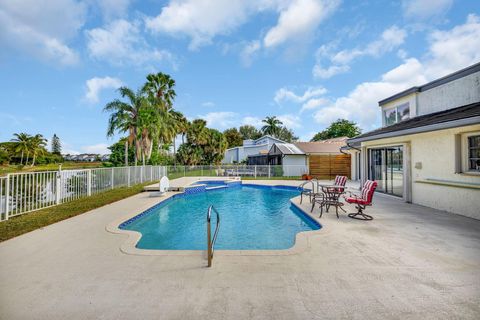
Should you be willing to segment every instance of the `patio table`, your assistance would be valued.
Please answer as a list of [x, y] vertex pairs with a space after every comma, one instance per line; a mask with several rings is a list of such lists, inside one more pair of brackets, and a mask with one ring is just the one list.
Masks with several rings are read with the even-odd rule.
[[345, 212], [347, 212], [342, 208], [344, 204], [340, 201], [340, 197], [345, 191], [346, 186], [334, 185], [319, 185], [322, 191], [322, 193], [315, 194], [312, 203], [312, 212], [316, 201], [320, 206], [320, 218], [323, 214], [323, 206], [325, 206], [326, 211], [329, 211], [330, 206], [334, 206], [336, 209], [336, 214], [338, 219], [339, 217], [338, 212], [338, 208]]

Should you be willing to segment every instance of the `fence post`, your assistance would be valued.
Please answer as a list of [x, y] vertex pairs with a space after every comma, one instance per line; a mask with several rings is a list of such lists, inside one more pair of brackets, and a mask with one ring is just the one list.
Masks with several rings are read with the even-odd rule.
[[186, 177], [186, 166], [184, 166], [184, 177]]
[[268, 178], [272, 177], [271, 176], [271, 167], [269, 163], [268, 168]]
[[61, 171], [60, 169], [57, 173], [56, 178], [56, 204], [59, 205], [61, 200]]
[[201, 166], [201, 175], [203, 178], [203, 166]]
[[143, 169], [144, 169], [142, 165], [140, 168], [140, 183], [143, 183]]
[[256, 180], [257, 177], [257, 165], [255, 165], [254, 168], [254, 176]]
[[91, 170], [90, 168], [87, 172], [87, 196], [91, 196], [92, 182], [92, 177]]
[[[8, 220], [9, 218], [9, 202], [10, 184], [10, 174], [7, 174], [6, 182], [5, 199], [5, 220]], [[17, 205], [18, 207], [18, 204]]]
[[114, 189], [114, 167], [112, 167], [111, 176], [111, 189]]
[[153, 166], [151, 166], [150, 169], [150, 181], [153, 181]]
[[127, 184], [128, 187], [130, 187], [130, 168], [131, 167], [127, 166], [127, 171], [128, 169], [127, 175], [128, 179]]

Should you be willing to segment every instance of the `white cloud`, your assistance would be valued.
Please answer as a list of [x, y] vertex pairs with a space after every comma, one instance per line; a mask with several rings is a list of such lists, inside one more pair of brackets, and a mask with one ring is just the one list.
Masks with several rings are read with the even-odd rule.
[[0, 2], [0, 42], [2, 46], [25, 52], [40, 59], [48, 61], [54, 61], [64, 65], [71, 65], [78, 62], [78, 54], [71, 48], [67, 44], [77, 33], [84, 23], [86, 15], [86, 4], [72, 0], [55, 0], [39, 2], [34, 0], [17, 1], [13, 0], [5, 0]]
[[98, 103], [99, 99], [99, 95], [102, 90], [107, 89], [116, 89], [123, 85], [122, 84], [121, 80], [107, 76], [102, 78], [95, 77], [86, 81], [86, 86], [87, 88], [85, 96], [86, 100], [92, 103]]
[[[160, 14], [154, 17], [147, 17], [145, 21], [146, 27], [153, 32], [168, 34], [175, 37], [184, 36], [190, 38], [189, 48], [193, 50], [203, 45], [210, 44], [215, 36], [228, 35], [246, 22], [253, 15], [266, 11], [274, 11], [279, 13], [277, 24], [267, 31], [263, 41], [264, 47], [274, 47], [289, 41], [308, 36], [317, 28], [319, 24], [335, 10], [341, 0], [294, 0], [289, 2], [282, 0], [170, 0], [168, 4], [162, 8]], [[258, 51], [263, 44], [253, 42], [246, 49], [246, 54]]]
[[280, 103], [283, 101], [291, 101], [297, 103], [302, 103], [314, 97], [320, 96], [326, 93], [327, 91], [324, 87], [310, 87], [301, 95], [296, 94], [292, 91], [284, 87], [276, 91], [274, 98], [275, 103]]
[[251, 125], [257, 128], [260, 128], [263, 124], [261, 119], [257, 117], [249, 116], [247, 116], [242, 119], [242, 125]]
[[108, 150], [109, 145], [104, 143], [100, 143], [98, 144], [90, 145], [81, 147], [82, 151], [82, 152], [86, 153], [101, 154], [109, 154], [110, 152], [109, 148]]
[[408, 58], [400, 65], [382, 75], [380, 80], [375, 82], [365, 82], [358, 85], [346, 96], [337, 98], [315, 113], [315, 120], [319, 123], [326, 125], [339, 118], [344, 118], [356, 121], [364, 129], [372, 129], [378, 126], [380, 114], [378, 106], [378, 101], [413, 86], [420, 85], [427, 82], [478, 62], [480, 58], [480, 18], [474, 14], [469, 15], [465, 24], [459, 25], [447, 31], [433, 31], [429, 38], [429, 45], [427, 53], [422, 61], [415, 58]]
[[298, 115], [290, 114], [283, 114], [276, 117], [283, 123], [283, 125], [291, 129], [294, 128], [300, 128], [301, 126], [301, 120], [299, 116]]
[[211, 112], [204, 115], [199, 115], [198, 117], [205, 120], [207, 122], [207, 126], [212, 127], [219, 129], [224, 129], [235, 126], [238, 116], [238, 114], [233, 112], [229, 112], [223, 111], [225, 112]]
[[[397, 48], [404, 43], [407, 34], [405, 30], [397, 27], [398, 26], [392, 26], [382, 32], [381, 36], [376, 40], [369, 43], [364, 48], [357, 48], [346, 50], [342, 50], [338, 52], [333, 52], [335, 45], [331, 44], [321, 46], [316, 52], [317, 62], [313, 69], [313, 75], [317, 78], [321, 78], [326, 79], [338, 74], [346, 72], [350, 70], [349, 64], [355, 59], [359, 57], [366, 56], [378, 57]], [[331, 65], [325, 68], [322, 61], [326, 59], [330, 61]]]
[[403, 12], [405, 16], [412, 19], [421, 20], [425, 20], [434, 17], [442, 16], [444, 14], [449, 10], [454, 0], [403, 0], [402, 3]]
[[256, 40], [247, 43], [243, 48], [240, 53], [240, 58], [244, 66], [250, 66], [252, 63], [253, 59], [258, 52], [261, 48], [261, 46], [260, 41]]
[[321, 22], [334, 12], [340, 3], [340, 1], [306, 0], [294, 0], [286, 7], [281, 10], [277, 25], [270, 29], [265, 36], [263, 42], [264, 46], [268, 48], [277, 46], [293, 39], [303, 38], [309, 35], [318, 27]]
[[214, 107], [215, 105], [216, 104], [210, 101], [206, 101], [208, 102], [203, 102], [201, 105], [201, 106], [206, 107]]
[[309, 100], [302, 105], [300, 112], [301, 113], [308, 110], [313, 110], [325, 105], [329, 102], [329, 100], [325, 98], [313, 98]]
[[166, 61], [171, 62], [175, 68], [175, 62], [172, 54], [168, 51], [150, 47], [143, 37], [140, 31], [140, 24], [138, 21], [130, 22], [126, 20], [120, 19], [111, 22], [103, 28], [97, 28], [86, 31], [87, 42], [87, 46], [90, 57], [100, 60], [104, 60], [115, 65], [127, 64], [138, 65], [143, 65], [151, 62]]
[[127, 15], [128, 8], [130, 4], [131, 0], [97, 0], [96, 3], [100, 8], [102, 12], [103, 18], [106, 20], [110, 20], [123, 17]]
[[154, 32], [166, 33], [174, 36], [185, 35], [191, 38], [190, 49], [195, 49], [202, 45], [209, 44], [216, 35], [225, 35], [229, 33], [245, 22], [249, 13], [253, 9], [252, 1], [233, 0], [229, 1], [219, 0], [171, 0], [167, 6], [163, 7], [160, 14], [153, 18], [147, 18], [145, 21], [147, 28]]

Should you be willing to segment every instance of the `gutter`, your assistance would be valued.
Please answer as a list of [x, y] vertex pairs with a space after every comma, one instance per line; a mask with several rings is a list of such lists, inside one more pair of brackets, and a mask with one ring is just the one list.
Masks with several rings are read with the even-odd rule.
[[349, 140], [354, 143], [381, 139], [406, 135], [423, 133], [453, 128], [470, 125], [480, 124], [480, 116], [471, 117], [452, 121], [445, 122], [424, 126], [383, 133], [375, 135], [362, 138], [353, 138]]

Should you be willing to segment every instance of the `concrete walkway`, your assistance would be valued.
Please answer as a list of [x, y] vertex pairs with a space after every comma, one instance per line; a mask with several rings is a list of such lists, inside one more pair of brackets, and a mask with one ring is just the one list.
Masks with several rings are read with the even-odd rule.
[[[308, 248], [301, 253], [287, 256], [215, 256], [213, 268], [206, 268], [206, 261], [200, 256], [138, 256], [121, 253], [119, 249], [127, 236], [105, 232], [105, 226], [117, 218], [160, 201], [144, 193], [7, 241], [0, 244], [0, 319], [323, 319], [480, 319], [480, 221], [411, 204], [376, 194], [374, 207], [367, 210], [376, 220], [366, 222], [349, 219], [343, 213], [338, 221], [334, 213], [325, 213], [320, 221], [323, 226], [322, 232], [308, 237]], [[299, 184], [291, 181], [284, 184]]]

